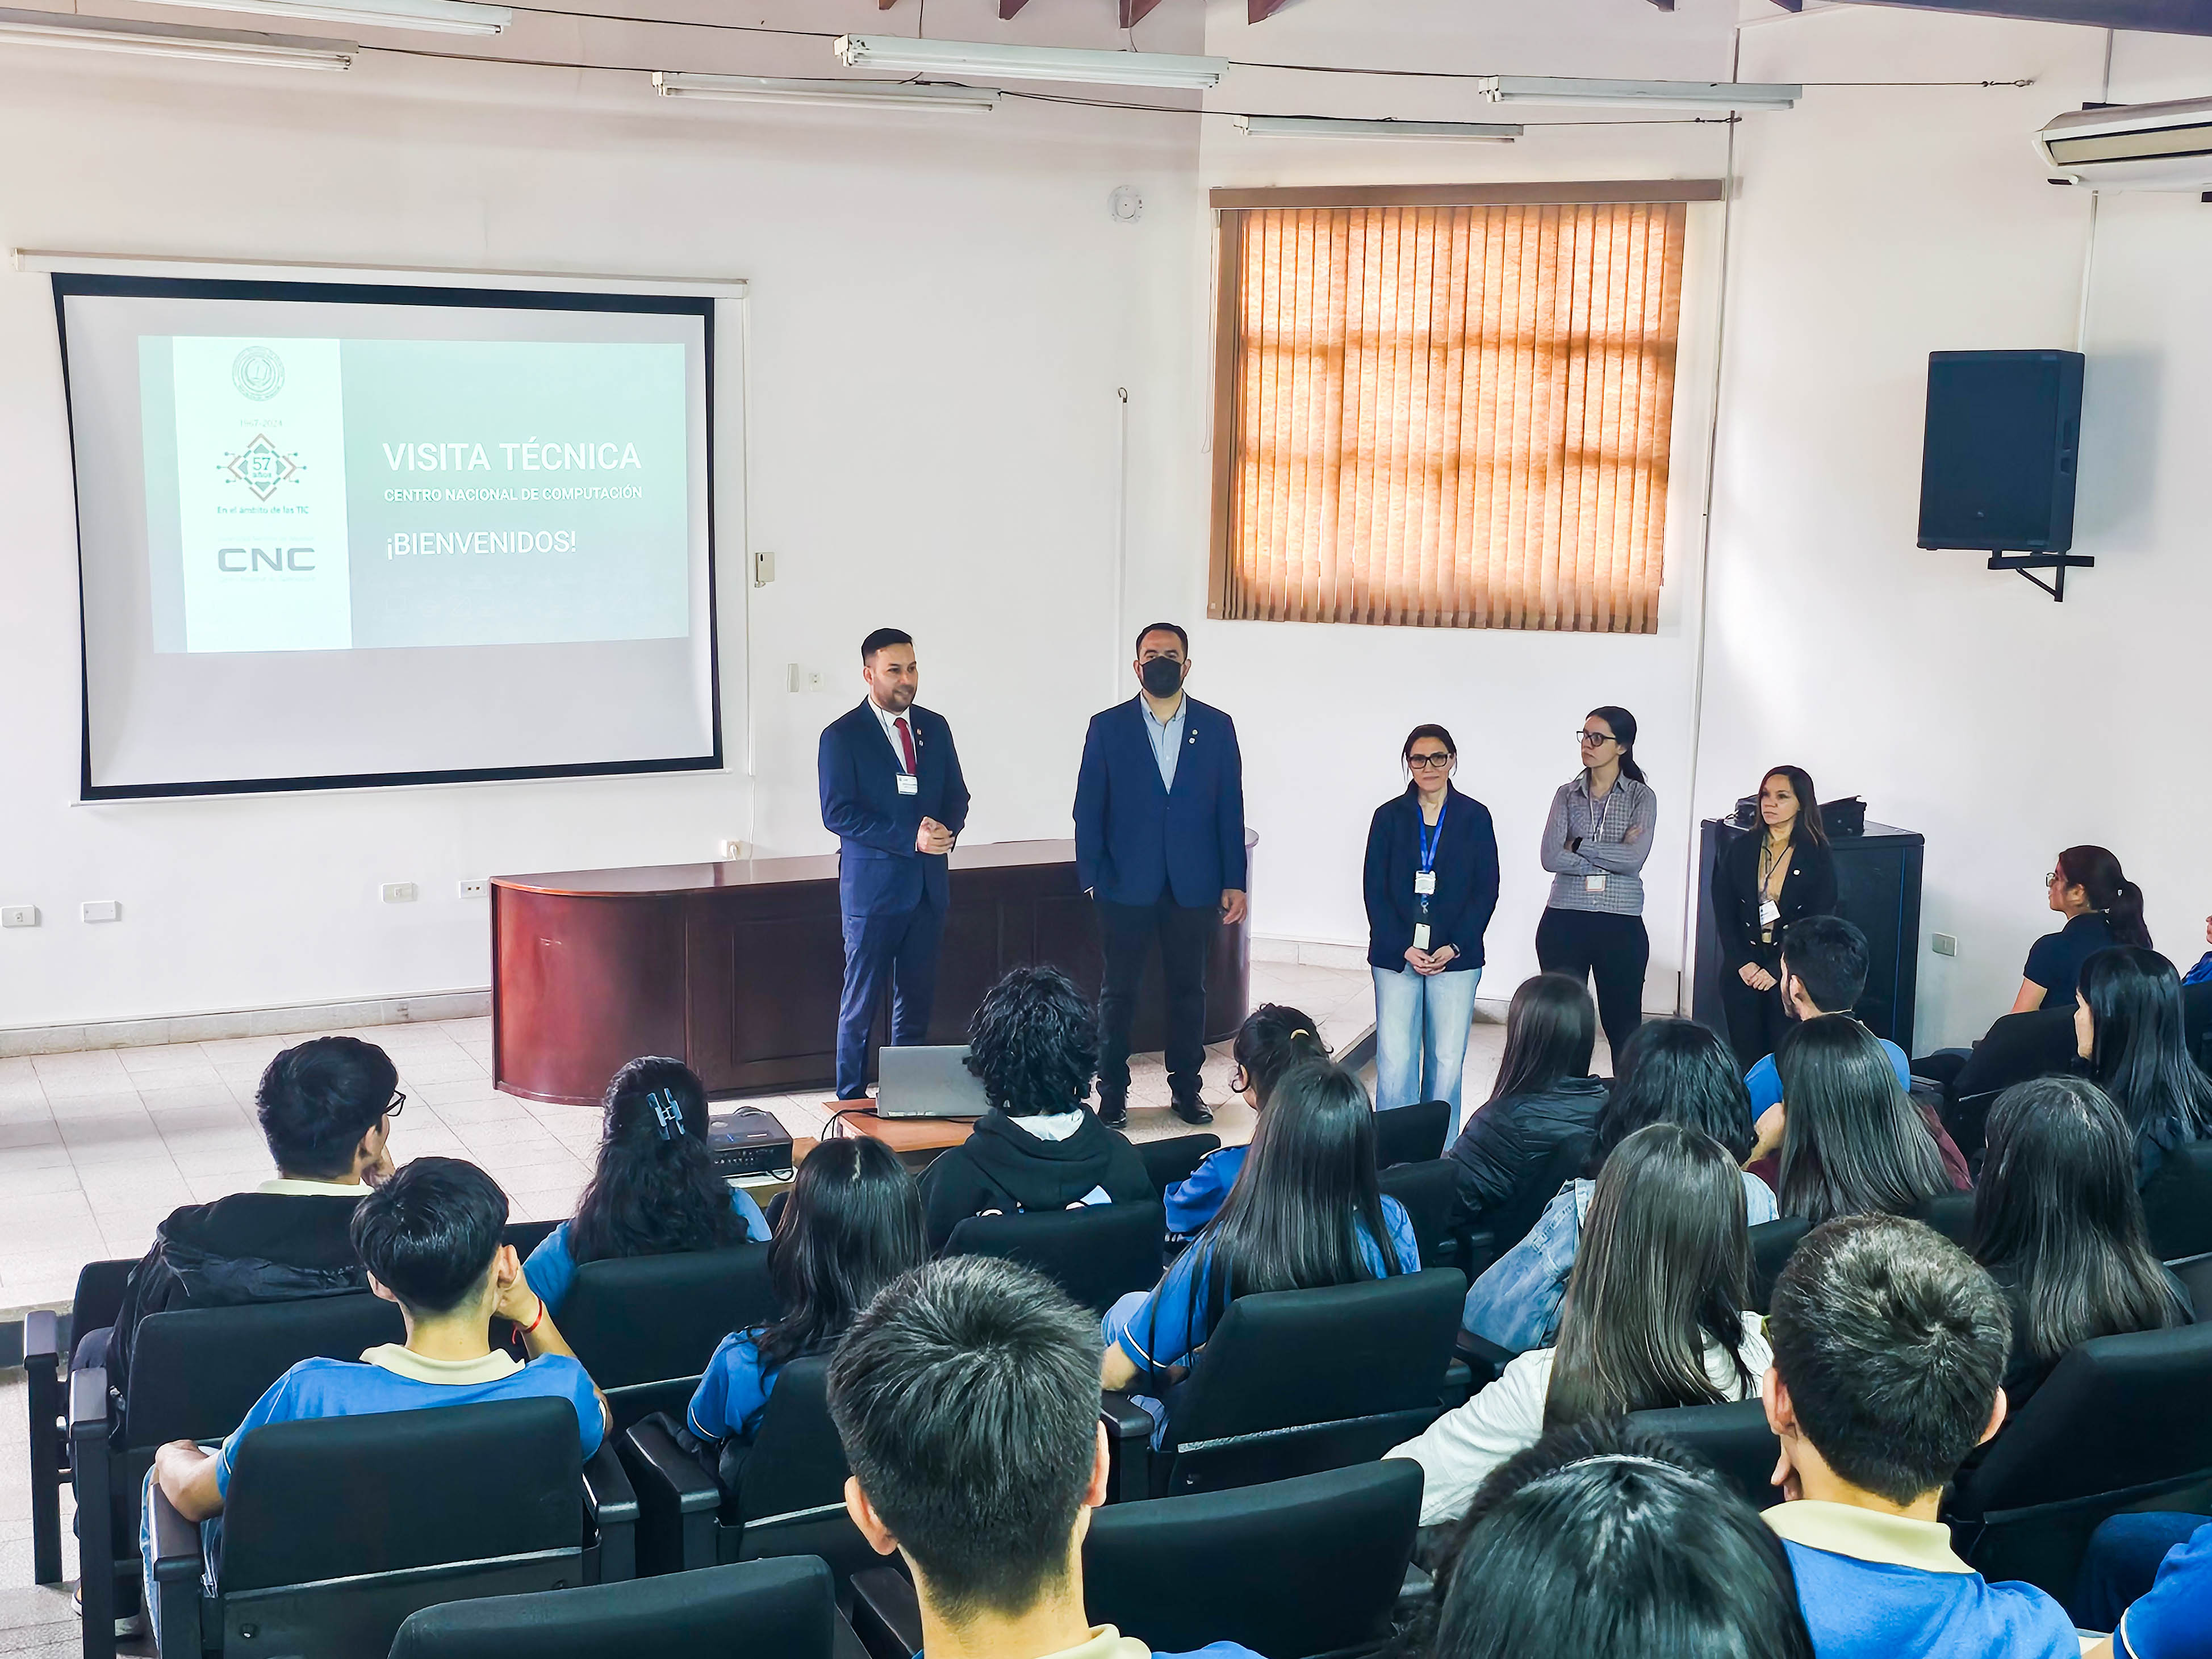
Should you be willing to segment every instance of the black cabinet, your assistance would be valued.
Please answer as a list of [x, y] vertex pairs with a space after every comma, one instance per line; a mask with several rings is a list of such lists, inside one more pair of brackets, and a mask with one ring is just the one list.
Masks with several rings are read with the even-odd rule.
[[[1869, 821], [1863, 836], [1836, 838], [1832, 842], [1838, 893], [1838, 913], [1863, 930], [1869, 940], [1870, 963], [1867, 986], [1855, 1012], [1873, 1030], [1911, 1054], [1924, 837], [1917, 833]], [[1749, 832], [1725, 820], [1708, 819], [1702, 822], [1699, 849], [1698, 927], [1691, 1001], [1694, 1018], [1724, 1034], [1727, 1025], [1718, 992], [1718, 975], [1724, 971], [1712, 903], [1713, 873], [1726, 848]]]

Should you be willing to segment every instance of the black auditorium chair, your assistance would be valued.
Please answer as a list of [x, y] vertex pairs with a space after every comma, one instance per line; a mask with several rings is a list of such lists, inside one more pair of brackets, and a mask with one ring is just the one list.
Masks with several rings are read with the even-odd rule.
[[26, 1372], [33, 1577], [37, 1583], [59, 1583], [63, 1574], [58, 1492], [73, 1477], [68, 1433], [69, 1400], [66, 1382], [73, 1345], [90, 1330], [113, 1325], [135, 1261], [111, 1260], [88, 1262], [80, 1269], [66, 1325], [53, 1310], [33, 1310], [24, 1317], [24, 1365]]
[[1770, 1480], [1778, 1460], [1778, 1442], [1767, 1424], [1762, 1401], [1756, 1398], [1723, 1404], [1639, 1411], [1631, 1415], [1635, 1423], [1664, 1436], [1694, 1454], [1736, 1487], [1756, 1508], [1765, 1509], [1782, 1501], [1782, 1493]]
[[649, 1574], [685, 1571], [713, 1565], [775, 1557], [814, 1556], [829, 1562], [841, 1579], [878, 1560], [844, 1510], [842, 1490], [849, 1470], [826, 1401], [826, 1357], [795, 1358], [781, 1370], [750, 1447], [722, 1460], [725, 1471], [736, 1465], [735, 1487], [728, 1492], [656, 1421], [640, 1422], [624, 1436], [625, 1455], [640, 1495], [640, 1561]]
[[1528, 1235], [1547, 1205], [1567, 1182], [1579, 1176], [1589, 1154], [1591, 1137], [1588, 1133], [1572, 1135], [1555, 1147], [1547, 1157], [1529, 1165], [1503, 1202], [1483, 1212], [1481, 1231], [1460, 1231], [1460, 1263], [1473, 1279]]
[[1442, 1158], [1450, 1127], [1451, 1109], [1448, 1102], [1431, 1101], [1375, 1112], [1375, 1161], [1379, 1170], [1398, 1164], [1425, 1162]]
[[1434, 1158], [1422, 1161], [1397, 1164], [1382, 1170], [1377, 1178], [1382, 1194], [1397, 1200], [1406, 1210], [1425, 1268], [1457, 1266], [1457, 1241], [1449, 1230], [1456, 1186], [1457, 1167], [1450, 1159]]
[[113, 1654], [112, 1616], [137, 1604], [140, 1570], [141, 1498], [144, 1477], [160, 1445], [180, 1439], [214, 1443], [234, 1431], [261, 1395], [293, 1364], [311, 1356], [356, 1360], [365, 1348], [404, 1340], [404, 1323], [397, 1305], [364, 1292], [305, 1300], [169, 1311], [148, 1316], [137, 1327], [126, 1396], [119, 1404], [110, 1396], [105, 1369], [88, 1368], [70, 1377], [70, 1433], [84, 1607], [83, 1644], [88, 1659]]
[[1797, 1246], [1810, 1230], [1808, 1222], [1801, 1217], [1782, 1217], [1772, 1221], [1754, 1225], [1748, 1230], [1753, 1260], [1752, 1310], [1764, 1315], [1768, 1310], [1775, 1281]]
[[392, 1643], [388, 1659], [727, 1659], [756, 1654], [763, 1659], [825, 1659], [857, 1651], [857, 1643], [836, 1613], [832, 1576], [820, 1560], [793, 1558], [720, 1566], [687, 1575], [444, 1603], [410, 1614]]
[[2070, 1594], [2087, 1537], [2100, 1521], [2120, 1510], [2201, 1506], [2212, 1468], [2212, 1323], [2094, 1339], [2068, 1352], [2039, 1389], [1956, 1484], [1946, 1513], [1961, 1555], [1990, 1580], [2026, 1579], [2063, 1598]]
[[972, 1217], [956, 1224], [944, 1249], [945, 1255], [975, 1255], [1013, 1260], [1034, 1268], [1060, 1285], [1078, 1302], [1102, 1314], [1122, 1294], [1152, 1289], [1163, 1275], [1165, 1222], [1162, 1203], [1155, 1201], [1095, 1205], [1073, 1209]]
[[[1467, 1285], [1454, 1269], [1428, 1269], [1417, 1273], [1319, 1289], [1239, 1297], [1219, 1319], [1188, 1377], [1171, 1387], [1139, 1385], [1139, 1391], [1165, 1399], [1170, 1424], [1160, 1449], [1151, 1455], [1143, 1489], [1158, 1498], [1251, 1485], [1370, 1461], [1425, 1428], [1441, 1413]], [[1144, 1463], [1144, 1425], [1109, 1411], [1109, 1431], [1125, 1469]]]
[[383, 1659], [404, 1620], [421, 1608], [469, 1596], [553, 1589], [633, 1577], [635, 1502], [612, 1456], [597, 1456], [587, 1478], [580, 1457], [575, 1407], [567, 1398], [532, 1397], [422, 1410], [270, 1424], [243, 1438], [234, 1456], [218, 1543], [204, 1549], [204, 1529], [183, 1519], [158, 1489], [152, 1494], [155, 1604], [149, 1614], [162, 1659], [188, 1659], [204, 1653], [312, 1655], [317, 1659]]
[[[1096, 1511], [1083, 1544], [1086, 1617], [1146, 1642], [1155, 1652], [1188, 1652], [1218, 1641], [1241, 1644], [1269, 1659], [1397, 1652], [1391, 1613], [1405, 1582], [1419, 1514], [1422, 1474], [1415, 1463], [1384, 1461], [1228, 1491], [1112, 1505]], [[911, 1583], [896, 1571], [878, 1566], [854, 1577], [854, 1624], [878, 1659], [904, 1659], [921, 1650], [918, 1611]]]
[[581, 1265], [556, 1317], [563, 1335], [614, 1408], [617, 1433], [653, 1411], [665, 1410], [679, 1419], [701, 1375], [722, 1339], [732, 1333], [763, 1324], [775, 1315], [764, 1243], [745, 1243], [722, 1249], [588, 1261]]
[[1946, 1193], [1922, 1202], [1914, 1212], [1915, 1217], [1964, 1249], [1971, 1247], [1975, 1197], [1972, 1191]]
[[1207, 1132], [1133, 1143], [1158, 1192], [1164, 1196], [1169, 1187], [1188, 1178], [1206, 1156], [1221, 1146], [1220, 1137]]
[[[2151, 1248], [2162, 1260], [2173, 1261], [2212, 1252], [2212, 1140], [2199, 1140], [2184, 1144], [2167, 1155], [2142, 1192], [2146, 1223]], [[2212, 1316], [2212, 1310], [2203, 1310], [2199, 1316]]]

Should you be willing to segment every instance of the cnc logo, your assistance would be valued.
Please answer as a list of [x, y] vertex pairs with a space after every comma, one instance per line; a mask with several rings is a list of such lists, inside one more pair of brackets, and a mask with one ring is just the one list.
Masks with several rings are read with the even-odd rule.
[[282, 391], [286, 379], [282, 358], [266, 346], [254, 345], [242, 349], [233, 361], [232, 374], [234, 386], [241, 396], [256, 402], [268, 401]]
[[281, 452], [265, 433], [258, 434], [242, 451], [227, 456], [224, 469], [232, 477], [245, 484], [259, 500], [266, 502], [281, 485], [289, 481], [301, 471], [296, 455]]
[[258, 548], [225, 547], [216, 550], [217, 568], [227, 574], [313, 572], [317, 567], [307, 561], [315, 551], [312, 546]]

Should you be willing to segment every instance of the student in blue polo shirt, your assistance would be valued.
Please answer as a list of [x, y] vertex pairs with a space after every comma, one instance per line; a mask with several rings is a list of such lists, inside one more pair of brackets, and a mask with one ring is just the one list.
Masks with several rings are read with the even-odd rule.
[[[1871, 958], [1866, 937], [1856, 925], [1837, 915], [1807, 917], [1787, 928], [1782, 945], [1780, 994], [1786, 1014], [1793, 1021], [1810, 1020], [1829, 1013], [1850, 1014], [1863, 992]], [[1783, 1101], [1784, 1094], [1775, 1054], [1769, 1054], [1754, 1064], [1744, 1078], [1755, 1121]], [[1910, 1092], [1911, 1081], [1910, 1060], [1899, 1047], [1883, 1037], [1878, 1041], [1897, 1074], [1900, 1087]], [[1781, 1129], [1778, 1121], [1770, 1131], [1762, 1124], [1762, 1149], [1780, 1146]]]
[[704, 1085], [690, 1066], [673, 1058], [645, 1056], [625, 1064], [612, 1078], [604, 1098], [604, 1131], [594, 1172], [574, 1216], [542, 1240], [524, 1266], [530, 1285], [557, 1315], [581, 1262], [708, 1249], [769, 1238], [770, 1230], [754, 1199], [716, 1172], [708, 1145], [709, 1110]]
[[1818, 1659], [2075, 1659], [2081, 1649], [2071, 1619], [2042, 1589], [2020, 1582], [1990, 1583], [1957, 1556], [1938, 1510], [1943, 1486], [1972, 1449], [1996, 1432], [2006, 1414], [2001, 1381], [2010, 1348], [2010, 1318], [2004, 1296], [1984, 1270], [1926, 1224], [1888, 1215], [1859, 1215], [1828, 1222], [1806, 1237], [1778, 1279], [1766, 1327], [1774, 1359], [1763, 1389], [1767, 1419], [1782, 1447], [1775, 1478], [1788, 1499], [1764, 1516], [1786, 1544]]
[[[2106, 1641], [2090, 1650], [2087, 1659], [2212, 1659], [2212, 1517], [2173, 1511], [2115, 1514], [2098, 1527], [2084, 1559], [2074, 1610], [2088, 1629], [2113, 1628]], [[2146, 1589], [2140, 1574], [2146, 1566], [2156, 1576]], [[2117, 1606], [2100, 1601], [2118, 1592]]]
[[[581, 1455], [596, 1452], [612, 1421], [605, 1400], [566, 1344], [540, 1297], [529, 1287], [514, 1249], [500, 1243], [508, 1209], [507, 1197], [489, 1175], [465, 1161], [427, 1156], [412, 1160], [356, 1203], [350, 1233], [374, 1293], [398, 1304], [405, 1322], [406, 1342], [369, 1348], [357, 1362], [314, 1357], [295, 1364], [267, 1390], [217, 1450], [182, 1440], [160, 1447], [149, 1474], [142, 1546], [151, 1574], [151, 1487], [155, 1482], [184, 1518], [205, 1522], [222, 1514], [238, 1447], [245, 1437], [265, 1424], [478, 1403], [507, 1398], [547, 1396], [570, 1401], [576, 1413]], [[531, 1357], [526, 1364], [489, 1345], [489, 1321], [496, 1316], [513, 1320]]]
[[[1263, 1111], [1285, 1072], [1298, 1060], [1328, 1058], [1313, 1018], [1291, 1006], [1268, 1003], [1254, 1011], [1241, 1025], [1231, 1049], [1236, 1068], [1231, 1085], [1256, 1115]], [[1169, 1185], [1163, 1194], [1170, 1235], [1186, 1237], [1196, 1233], [1218, 1212], [1248, 1157], [1249, 1146], [1224, 1146], [1206, 1154], [1187, 1179]]]

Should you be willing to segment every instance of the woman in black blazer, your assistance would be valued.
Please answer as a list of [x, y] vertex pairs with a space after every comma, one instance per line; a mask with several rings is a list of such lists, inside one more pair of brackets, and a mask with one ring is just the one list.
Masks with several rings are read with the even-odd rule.
[[1718, 987], [1732, 1046], [1746, 1071], [1778, 1048], [1788, 1024], [1778, 987], [1782, 939], [1789, 925], [1808, 915], [1834, 914], [1838, 900], [1834, 867], [1813, 781], [1802, 768], [1783, 766], [1770, 769], [1762, 781], [1759, 801], [1764, 831], [1739, 838], [1723, 855], [1712, 896], [1723, 962]]
[[1401, 752], [1410, 781], [1403, 793], [1382, 805], [1373, 816], [1365, 854], [1364, 888], [1370, 932], [1369, 957], [1376, 994], [1376, 1109], [1440, 1098], [1451, 1103], [1455, 1122], [1475, 991], [1484, 962], [1483, 935], [1498, 898], [1499, 867], [1492, 817], [1483, 804], [1450, 787], [1457, 751], [1449, 733], [1438, 725], [1416, 726]]

